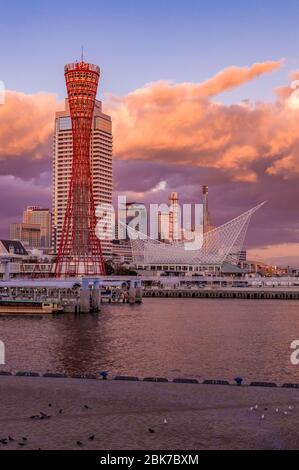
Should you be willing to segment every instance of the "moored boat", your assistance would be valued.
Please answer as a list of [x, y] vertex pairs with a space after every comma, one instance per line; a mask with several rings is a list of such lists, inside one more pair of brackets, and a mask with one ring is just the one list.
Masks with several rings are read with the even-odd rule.
[[1, 298], [0, 301], [0, 314], [18, 314], [22, 315], [29, 314], [55, 314], [63, 312], [63, 307], [57, 303], [36, 301], [24, 299], [5, 299]]

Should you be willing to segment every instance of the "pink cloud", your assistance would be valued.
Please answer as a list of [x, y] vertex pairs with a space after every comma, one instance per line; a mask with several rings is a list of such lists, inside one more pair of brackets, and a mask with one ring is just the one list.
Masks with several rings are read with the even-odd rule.
[[[33, 95], [27, 95], [23, 93], [12, 91], [7, 91], [5, 95], [5, 103], [0, 106], [0, 165], [1, 173], [10, 174], [9, 168], [14, 175], [17, 166], [26, 173], [26, 169], [24, 167], [27, 163], [33, 167], [30, 162], [37, 162], [38, 170], [42, 161], [51, 154], [54, 119], [55, 112], [60, 105], [57, 98], [54, 94], [40, 92]], [[32, 168], [34, 177], [37, 172]]]
[[299, 168], [297, 150], [299, 134], [298, 120], [299, 116], [299, 106], [292, 105], [293, 94], [298, 92], [289, 87], [290, 93], [278, 91], [278, 99], [272, 103], [260, 102], [253, 104], [245, 102], [229, 106], [213, 101], [212, 96], [245, 83], [265, 73], [275, 71], [281, 66], [281, 62], [267, 62], [247, 68], [231, 67], [221, 72], [211, 79], [201, 84], [186, 83], [177, 85], [163, 81], [152, 83], [131, 93], [122, 99], [111, 98], [109, 110], [113, 118], [115, 133], [115, 153], [118, 158], [125, 160], [142, 160], [198, 167], [211, 167], [229, 170], [232, 180], [256, 182], [258, 176], [254, 168], [259, 160], [264, 159], [266, 163], [266, 171], [270, 174], [284, 173], [284, 177], [292, 176], [294, 168]]

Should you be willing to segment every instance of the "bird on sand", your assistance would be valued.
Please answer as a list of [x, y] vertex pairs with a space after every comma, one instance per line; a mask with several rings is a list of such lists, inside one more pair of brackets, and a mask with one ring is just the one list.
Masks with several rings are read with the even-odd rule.
[[82, 442], [78, 441], [77, 442], [78, 447], [79, 446], [83, 446]]
[[155, 430], [154, 430], [150, 428], [147, 430], [151, 433], [155, 433]]
[[93, 441], [95, 439], [95, 435], [93, 435], [89, 437], [89, 440]]

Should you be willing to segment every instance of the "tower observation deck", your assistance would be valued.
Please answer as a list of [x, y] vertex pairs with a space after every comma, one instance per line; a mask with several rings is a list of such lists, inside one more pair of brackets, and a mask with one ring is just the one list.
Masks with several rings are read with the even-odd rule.
[[104, 264], [100, 240], [96, 237], [96, 221], [91, 172], [90, 149], [92, 122], [98, 85], [100, 76], [100, 68], [96, 65], [87, 63], [83, 61], [66, 65], [64, 71], [67, 89], [72, 125], [73, 148], [72, 171], [67, 205], [55, 269], [55, 276], [62, 277], [88, 275], [100, 275], [105, 273]]

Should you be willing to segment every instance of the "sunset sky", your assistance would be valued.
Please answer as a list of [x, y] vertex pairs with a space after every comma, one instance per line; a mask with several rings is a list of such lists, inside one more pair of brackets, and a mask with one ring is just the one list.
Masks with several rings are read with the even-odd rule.
[[299, 216], [297, 206], [299, 198], [299, 93], [290, 84], [299, 78], [299, 2], [268, 0], [244, 2], [237, 1], [173, 0], [132, 1], [128, 0], [90, 1], [17, 1], [8, 3], [0, 0], [0, 78], [6, 85], [6, 101], [0, 108], [0, 237], [8, 237], [10, 223], [18, 220], [27, 204], [40, 204], [48, 207], [51, 203], [51, 159], [54, 112], [61, 107], [66, 92], [63, 73], [64, 64], [79, 59], [83, 44], [86, 60], [100, 65], [102, 75], [98, 98], [103, 100], [103, 110], [112, 115], [114, 128], [114, 181], [116, 190], [139, 202], [165, 202], [172, 190], [178, 191], [183, 203], [200, 202], [200, 188], [203, 183], [210, 185], [210, 209], [214, 224], [221, 224], [265, 200], [269, 203], [254, 217], [246, 241], [252, 258], [299, 265]]

